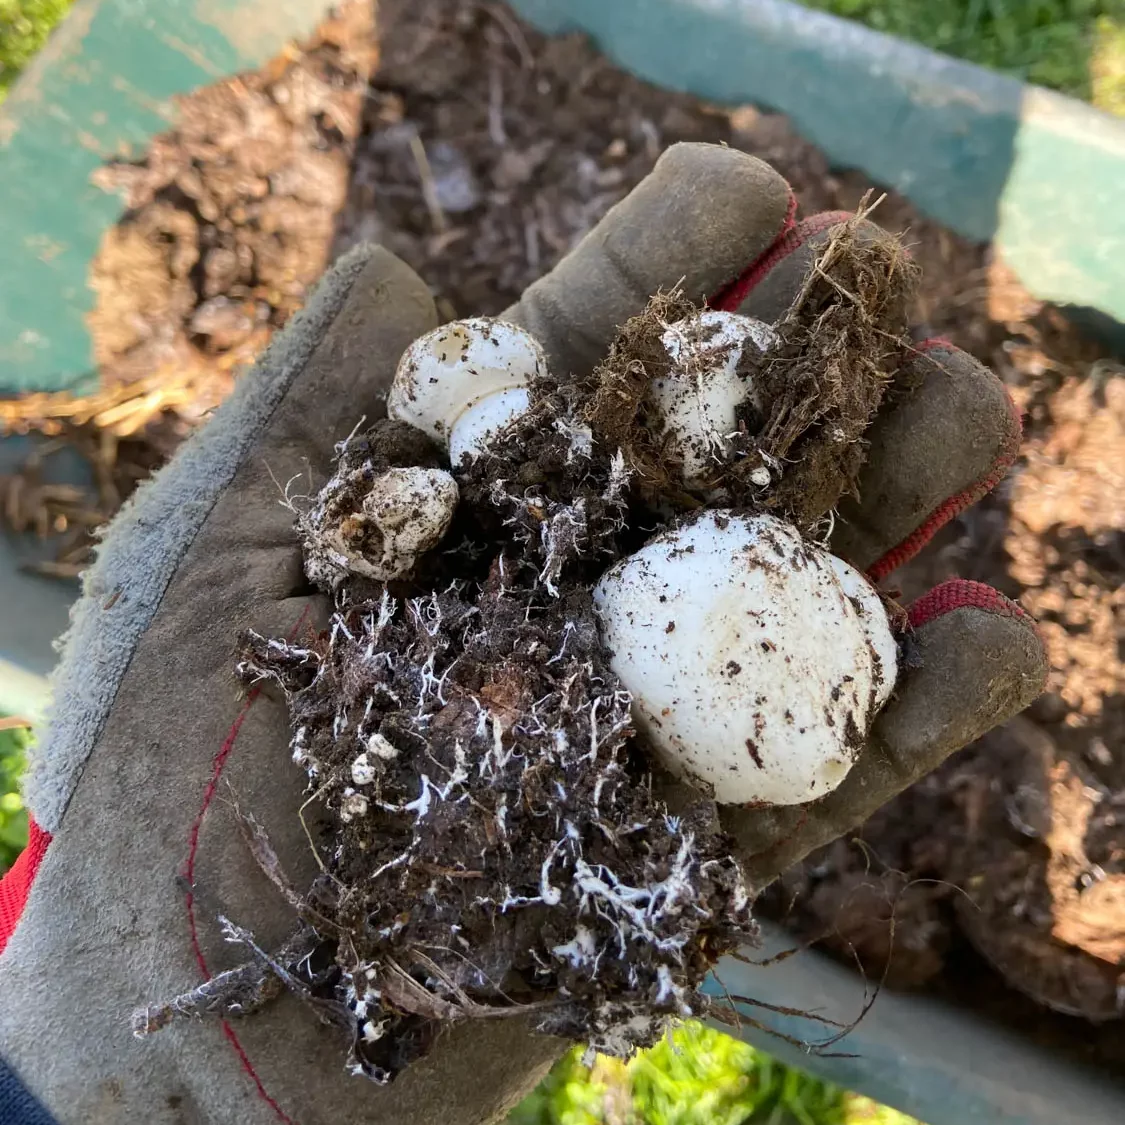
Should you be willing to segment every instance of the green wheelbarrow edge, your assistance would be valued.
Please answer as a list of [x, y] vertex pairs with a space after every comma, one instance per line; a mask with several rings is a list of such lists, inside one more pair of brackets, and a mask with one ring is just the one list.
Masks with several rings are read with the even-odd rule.
[[1027, 288], [1037, 297], [1071, 307], [1090, 326], [1120, 343], [1120, 322], [1125, 322], [1125, 208], [1121, 204], [1121, 186], [1125, 181], [1125, 122], [1082, 103], [784, 0], [510, 0], [520, 13], [546, 32], [583, 31], [616, 62], [651, 82], [728, 105], [751, 103], [781, 111], [839, 167], [855, 168], [905, 195], [926, 214], [972, 241], [992, 241]]
[[[169, 128], [175, 117], [174, 97], [269, 60], [291, 39], [309, 34], [330, 7], [330, 0], [78, 0], [0, 107], [0, 364], [0, 394], [24, 390], [82, 389], [94, 367], [85, 318], [94, 300], [87, 281], [89, 263], [105, 230], [121, 216], [123, 201], [91, 185], [90, 174], [112, 157], [142, 152], [153, 135]], [[77, 587], [25, 573], [23, 564], [33, 559], [26, 547], [0, 532], [0, 710], [38, 716], [46, 703], [46, 674], [55, 661], [50, 641], [64, 630]], [[0, 472], [11, 468], [13, 441], [0, 442]]]
[[95, 368], [85, 318], [94, 303], [86, 274], [103, 233], [123, 212], [122, 200], [92, 185], [90, 175], [111, 158], [141, 154], [153, 135], [168, 129], [175, 120], [175, 97], [266, 62], [290, 40], [308, 35], [331, 6], [330, 0], [78, 0], [0, 107], [0, 352], [0, 391], [83, 389]]
[[[883, 990], [852, 1030], [821, 1053], [780, 1038], [780, 1034], [810, 1046], [836, 1037], [839, 1029], [811, 1018], [776, 1012], [740, 1002], [739, 1014], [747, 1022], [736, 1032], [725, 1024], [715, 1024], [786, 1062], [935, 1125], [1109, 1125], [1123, 1120], [1125, 1089], [1120, 1079], [1064, 1060], [1002, 1027], [978, 1019], [933, 996]], [[720, 962], [706, 988], [721, 1003], [728, 994], [814, 1014], [847, 1026], [859, 1017], [876, 985], [817, 951], [807, 949], [776, 963], [758, 968], [729, 958]], [[793, 936], [771, 924], [762, 923], [764, 949], [746, 953], [757, 960], [793, 947]], [[1081, 1035], [1082, 1022], [1075, 1020], [1075, 1034]]]

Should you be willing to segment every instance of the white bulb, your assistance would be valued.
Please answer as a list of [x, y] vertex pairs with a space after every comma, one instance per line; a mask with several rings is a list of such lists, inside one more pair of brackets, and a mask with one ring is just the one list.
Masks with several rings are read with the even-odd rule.
[[892, 692], [897, 672], [897, 648], [880, 597], [863, 575], [819, 546], [806, 542], [792, 525], [771, 516], [748, 517], [708, 510], [693, 522], [657, 538], [603, 575], [593, 595], [612, 668], [634, 699], [634, 719], [661, 760], [677, 775], [711, 787], [718, 802], [790, 805], [823, 797], [844, 779], [865, 739], [873, 718]]
[[737, 409], [748, 400], [760, 408], [761, 404], [750, 381], [739, 375], [738, 368], [747, 344], [764, 352], [777, 338], [772, 328], [764, 323], [741, 315], [713, 310], [704, 310], [669, 326], [662, 335], [662, 342], [673, 363], [667, 376], [652, 380], [648, 393], [683, 464], [684, 483], [690, 486], [702, 485], [728, 455], [731, 435], [737, 431]]
[[377, 775], [375, 767], [366, 752], [360, 754], [353, 760], [351, 768], [351, 775], [353, 783], [357, 786], [363, 786], [373, 783]]
[[492, 318], [478, 317], [448, 323], [413, 341], [400, 360], [387, 400], [388, 415], [423, 431], [449, 448], [452, 465], [458, 466], [466, 454], [476, 456], [495, 432], [529, 407], [529, 386], [547, 375], [547, 362], [538, 341], [522, 327]]
[[454, 423], [449, 436], [449, 452], [450, 464], [455, 467], [460, 466], [466, 456], [473, 458], [485, 449], [490, 439], [512, 420], [525, 412], [530, 407], [530, 391], [525, 387], [516, 387], [487, 396], [463, 412]]
[[366, 744], [366, 753], [374, 755], [386, 761], [394, 760], [398, 756], [399, 750], [381, 734], [377, 732], [369, 737]]
[[339, 812], [340, 820], [346, 823], [366, 815], [369, 807], [368, 797], [349, 788], [344, 789]]
[[[447, 471], [414, 467], [390, 469], [370, 480], [371, 468], [369, 464], [328, 480], [311, 511], [301, 521], [306, 573], [316, 583], [333, 589], [350, 574], [387, 582], [410, 575], [421, 557], [442, 540], [453, 518], [460, 498], [457, 483]], [[354, 507], [353, 495], [360, 499], [358, 508]]]

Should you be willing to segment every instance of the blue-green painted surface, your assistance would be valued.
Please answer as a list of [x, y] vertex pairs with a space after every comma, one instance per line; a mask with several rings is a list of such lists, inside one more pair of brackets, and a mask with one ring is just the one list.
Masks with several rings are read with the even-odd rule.
[[1120, 202], [1125, 176], [1125, 122], [1080, 103], [820, 13], [778, 0], [512, 0], [514, 6], [546, 31], [585, 30], [608, 55], [646, 79], [727, 104], [753, 103], [781, 110], [839, 166], [859, 168], [874, 179], [907, 195], [924, 212], [970, 239], [993, 240], [1028, 288], [1039, 297], [1099, 311], [1125, 322], [1125, 209]]
[[[785, 1062], [891, 1105], [931, 1125], [1117, 1125], [1125, 1119], [1125, 1075], [1114, 1076], [1087, 1070], [1027, 1042], [1003, 1028], [978, 1021], [934, 998], [883, 991], [865, 1017], [842, 1039], [818, 1055], [747, 1024], [742, 1025], [742, 1037]], [[719, 963], [715, 975], [723, 982], [708, 989], [718, 998], [728, 993], [815, 1014], [847, 1025], [856, 1020], [874, 983], [862, 981], [856, 973], [810, 950], [766, 966], [755, 968], [729, 958]], [[741, 1015], [803, 1043], [821, 1043], [839, 1032], [809, 1017], [786, 1016], [744, 1003]], [[792, 936], [769, 925], [763, 926], [765, 948], [752, 954], [759, 958], [792, 947]], [[1075, 1037], [1082, 1036], [1082, 1021], [1074, 1021]]]
[[80, 387], [92, 370], [90, 342], [83, 319], [94, 303], [87, 282], [87, 268], [104, 230], [121, 214], [121, 201], [91, 185], [90, 174], [111, 157], [141, 152], [154, 133], [167, 129], [174, 118], [174, 97], [229, 74], [262, 64], [290, 38], [309, 32], [328, 6], [327, 0], [80, 0], [0, 108], [0, 341], [0, 391]]

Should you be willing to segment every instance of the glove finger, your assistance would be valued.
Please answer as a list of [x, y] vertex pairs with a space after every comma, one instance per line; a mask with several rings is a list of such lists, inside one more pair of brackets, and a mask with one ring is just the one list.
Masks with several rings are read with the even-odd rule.
[[[381, 247], [363, 246], [345, 256], [326, 274], [303, 314], [290, 323], [239, 386], [240, 401], [225, 404], [201, 435], [212, 450], [217, 442], [256, 439], [232, 483], [239, 497], [236, 507], [216, 509], [231, 545], [250, 561], [241, 583], [253, 588], [262, 605], [305, 588], [300, 549], [293, 536], [293, 511], [284, 501], [317, 491], [331, 470], [334, 447], [366, 417], [368, 423], [384, 416], [386, 395], [401, 354], [413, 339], [434, 327], [437, 318], [427, 287], [409, 267]], [[259, 420], [247, 421], [246, 401], [263, 398], [285, 383], [289, 384], [263, 428]], [[225, 559], [200, 559], [199, 568], [223, 573]]]
[[501, 317], [527, 327], [543, 345], [555, 376], [587, 371], [605, 354], [620, 325], [641, 311], [653, 293], [682, 283], [689, 298], [702, 301], [733, 283], [749, 264], [761, 259], [792, 225], [796, 202], [784, 178], [761, 160], [721, 146], [682, 142], [669, 148], [656, 163], [653, 172], [607, 214], [553, 270], [531, 286]]
[[949, 755], [1027, 707], [1043, 691], [1048, 662], [1033, 620], [1017, 605], [981, 583], [954, 580], [937, 587], [910, 607], [917, 664], [905, 671], [894, 697], [877, 719], [868, 744], [842, 784], [828, 796], [806, 805], [758, 809], [727, 807], [723, 810], [723, 826], [735, 836], [744, 855], [749, 882], [760, 889], [810, 852], [862, 823], [879, 807], [938, 766]]
[[[348, 284], [347, 294], [272, 418], [269, 437], [271, 447], [282, 448], [306, 458], [316, 472], [330, 465], [335, 444], [348, 434], [365, 415], [369, 422], [385, 415], [385, 399], [399, 359], [408, 344], [438, 323], [429, 289], [411, 268], [382, 247], [366, 245], [339, 260], [321, 284], [322, 289]], [[287, 365], [286, 354], [304, 348], [305, 324], [294, 320], [251, 377], [266, 377]]]
[[1016, 460], [1022, 436], [1020, 415], [999, 378], [975, 359], [943, 339], [923, 341], [899, 375], [901, 389], [869, 428], [870, 450], [859, 477], [857, 495], [842, 499], [832, 540], [832, 549], [878, 581], [916, 555], [939, 529], [998, 485]]
[[[868, 432], [870, 450], [858, 481], [857, 496], [841, 500], [832, 541], [833, 551], [878, 579], [916, 554], [940, 527], [996, 486], [1016, 458], [1021, 435], [1019, 415], [998, 378], [977, 361], [943, 339], [920, 343], [902, 370], [888, 399]], [[772, 322], [784, 314], [816, 258], [847, 213], [818, 214], [796, 226], [748, 281], [738, 311]], [[891, 237], [873, 223], [863, 222], [857, 231], [864, 241]]]

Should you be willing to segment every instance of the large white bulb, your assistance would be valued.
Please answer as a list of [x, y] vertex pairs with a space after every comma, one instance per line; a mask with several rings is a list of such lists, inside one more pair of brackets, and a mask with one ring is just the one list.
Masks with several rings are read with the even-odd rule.
[[824, 549], [803, 539], [793, 526], [777, 518], [708, 510], [692, 522], [657, 538], [607, 572], [595, 588], [595, 601], [612, 667], [634, 699], [635, 721], [660, 759], [677, 775], [711, 787], [718, 802], [790, 805], [823, 797], [845, 778], [866, 738], [871, 722], [892, 691], [897, 673], [897, 648], [881, 598], [863, 575]]

